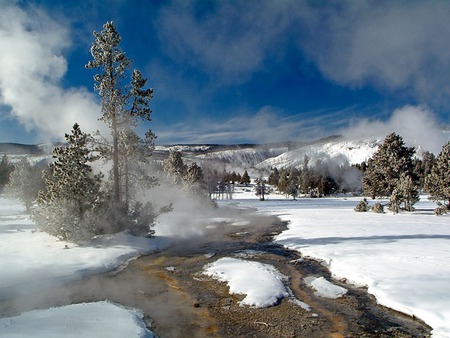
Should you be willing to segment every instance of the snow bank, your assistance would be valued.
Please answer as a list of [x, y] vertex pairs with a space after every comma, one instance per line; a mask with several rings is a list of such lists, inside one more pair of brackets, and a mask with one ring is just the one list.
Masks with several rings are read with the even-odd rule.
[[247, 305], [260, 308], [274, 305], [281, 299], [290, 295], [284, 283], [288, 278], [279, 272], [272, 266], [253, 261], [244, 260], [233, 258], [225, 257], [205, 266], [203, 273], [224, 282], [228, 283], [230, 289], [230, 293], [239, 294], [245, 294], [246, 296], [240, 303], [240, 305]]
[[156, 337], [153, 333], [145, 328], [142, 313], [134, 309], [130, 309], [105, 301], [101, 302], [77, 304], [43, 310], [37, 310], [24, 313], [17, 317], [5, 318], [0, 319], [0, 335], [5, 338], [10, 337], [39, 337], [54, 338], [75, 336], [88, 338], [107, 337], [111, 338], [134, 337]]
[[89, 273], [95, 273], [112, 270], [127, 260], [141, 254], [151, 252], [166, 245], [163, 240], [155, 238], [151, 239], [136, 237], [123, 233], [99, 237], [87, 245], [83, 246], [61, 241], [56, 238], [45, 233], [36, 231], [35, 226], [29, 215], [19, 213], [24, 209], [14, 202], [0, 197], [0, 269], [1, 273], [0, 280], [0, 296], [7, 291], [9, 287], [20, 288], [28, 288], [44, 284], [51, 280], [76, 278]]
[[[278, 243], [300, 252], [305, 256], [320, 260], [327, 266], [336, 278], [345, 278], [350, 283], [368, 287], [368, 292], [374, 295], [380, 304], [420, 318], [433, 328], [433, 337], [450, 337], [450, 215], [437, 217], [433, 215], [434, 203], [429, 202], [424, 195], [416, 207], [418, 212], [394, 214], [357, 213], [353, 211], [354, 206], [359, 202], [360, 198], [301, 198], [296, 201], [288, 200], [276, 195], [269, 195], [270, 200], [262, 202], [249, 198], [251, 193], [240, 192], [234, 195], [233, 203], [239, 202], [241, 207], [257, 208], [261, 212], [279, 216], [284, 220], [289, 221], [289, 229], [280, 234], [276, 239]], [[223, 205], [228, 201], [220, 201]]]

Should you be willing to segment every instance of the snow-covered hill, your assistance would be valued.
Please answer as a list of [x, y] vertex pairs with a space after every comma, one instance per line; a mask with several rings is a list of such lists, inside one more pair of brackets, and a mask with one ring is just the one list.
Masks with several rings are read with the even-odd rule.
[[265, 160], [258, 164], [258, 168], [275, 167], [279, 168], [296, 167], [301, 167], [304, 162], [305, 155], [309, 158], [312, 165], [319, 160], [324, 161], [328, 161], [330, 160], [339, 165], [344, 163], [357, 164], [364, 162], [371, 157], [377, 149], [381, 141], [380, 139], [372, 139], [370, 140], [353, 141], [345, 140], [324, 142], [320, 142], [301, 147], [301, 148], [285, 152], [276, 157], [272, 157]]
[[333, 137], [307, 143], [283, 143], [259, 145], [231, 145], [227, 146], [211, 145], [193, 145], [157, 146], [155, 150], [157, 154], [158, 158], [163, 158], [171, 151], [182, 151], [184, 160], [188, 162], [194, 161], [198, 163], [208, 163], [215, 162], [220, 163], [226, 166], [243, 169], [255, 168], [260, 169], [273, 168], [271, 167], [283, 168], [292, 166], [301, 167], [305, 156], [308, 156], [312, 165], [319, 160], [324, 161], [332, 161], [338, 165], [346, 163], [353, 164], [358, 164], [370, 158], [376, 150], [382, 139], [371, 139], [354, 141], [346, 140], [341, 137]]

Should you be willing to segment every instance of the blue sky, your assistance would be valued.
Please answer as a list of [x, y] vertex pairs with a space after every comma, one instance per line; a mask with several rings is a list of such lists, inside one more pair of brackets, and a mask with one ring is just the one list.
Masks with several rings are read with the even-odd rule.
[[61, 139], [75, 121], [86, 131], [104, 128], [97, 120], [100, 115], [98, 95], [93, 91], [93, 71], [83, 67], [91, 58], [89, 50], [93, 40], [92, 31], [101, 31], [105, 21], [113, 21], [122, 37], [122, 48], [134, 62], [133, 67], [141, 70], [154, 90], [152, 123], [142, 128], [151, 128], [158, 135], [157, 143], [218, 143], [273, 142], [287, 140], [310, 140], [334, 134], [389, 133], [393, 127], [404, 129], [403, 119], [411, 120], [407, 133], [414, 135], [419, 123], [426, 121], [433, 127], [449, 124], [450, 82], [450, 1], [343, 1], [257, 0], [223, 1], [215, 0], [181, 1], [122, 0], [100, 1], [43, 0], [27, 1], [0, 0], [0, 142], [36, 143]]

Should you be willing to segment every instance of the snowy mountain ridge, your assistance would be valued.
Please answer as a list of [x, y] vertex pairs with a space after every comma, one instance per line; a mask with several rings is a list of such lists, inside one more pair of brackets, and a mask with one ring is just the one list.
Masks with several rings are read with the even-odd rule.
[[183, 158], [188, 162], [208, 163], [217, 162], [233, 167], [244, 169], [254, 168], [259, 169], [273, 168], [302, 167], [306, 155], [309, 159], [309, 163], [313, 165], [318, 161], [326, 162], [331, 161], [339, 165], [348, 164], [358, 164], [364, 162], [372, 156], [382, 141], [382, 138], [374, 138], [362, 140], [347, 140], [339, 136], [333, 136], [331, 137], [311, 142], [288, 142], [272, 144], [265, 144], [259, 145], [255, 144], [237, 145], [187, 145], [165, 146], [158, 146], [154, 149], [160, 156], [164, 156], [163, 154], [175, 150], [183, 152]]
[[[246, 169], [252, 168], [263, 169], [274, 167], [283, 168], [292, 166], [301, 167], [306, 155], [313, 166], [317, 161], [333, 161], [339, 164], [347, 163], [352, 164], [361, 163], [371, 157], [383, 139], [373, 139], [350, 141], [338, 136], [328, 138], [310, 142], [284, 142], [269, 144], [237, 144], [233, 145], [201, 144], [156, 145], [154, 151], [154, 158], [160, 162], [172, 151], [182, 151], [184, 162], [196, 162], [200, 164], [217, 163], [229, 168]], [[6, 154], [13, 163], [25, 156], [32, 162], [51, 156], [51, 145], [18, 145], [2, 143], [0, 147], [0, 155]]]

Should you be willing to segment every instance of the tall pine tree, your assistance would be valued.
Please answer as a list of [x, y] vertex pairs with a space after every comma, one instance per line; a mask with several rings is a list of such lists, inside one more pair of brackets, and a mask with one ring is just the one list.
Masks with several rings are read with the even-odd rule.
[[[85, 67], [89, 69], [97, 69], [101, 72], [94, 76], [95, 84], [94, 88], [101, 97], [102, 119], [110, 129], [112, 140], [108, 153], [102, 152], [112, 158], [113, 195], [116, 206], [125, 203], [125, 210], [127, 207], [126, 202], [129, 198], [127, 189], [129, 181], [129, 168], [125, 166], [129, 164], [130, 154], [124, 146], [123, 135], [130, 135], [135, 129], [139, 120], [151, 121], [149, 103], [153, 96], [153, 88], [145, 89], [146, 81], [139, 70], [133, 70], [130, 83], [126, 84], [125, 79], [132, 62], [120, 48], [121, 37], [112, 22], [107, 22], [100, 33], [94, 32], [95, 41], [91, 48], [91, 54], [93, 58]], [[155, 136], [147, 133], [152, 136], [151, 141]]]

